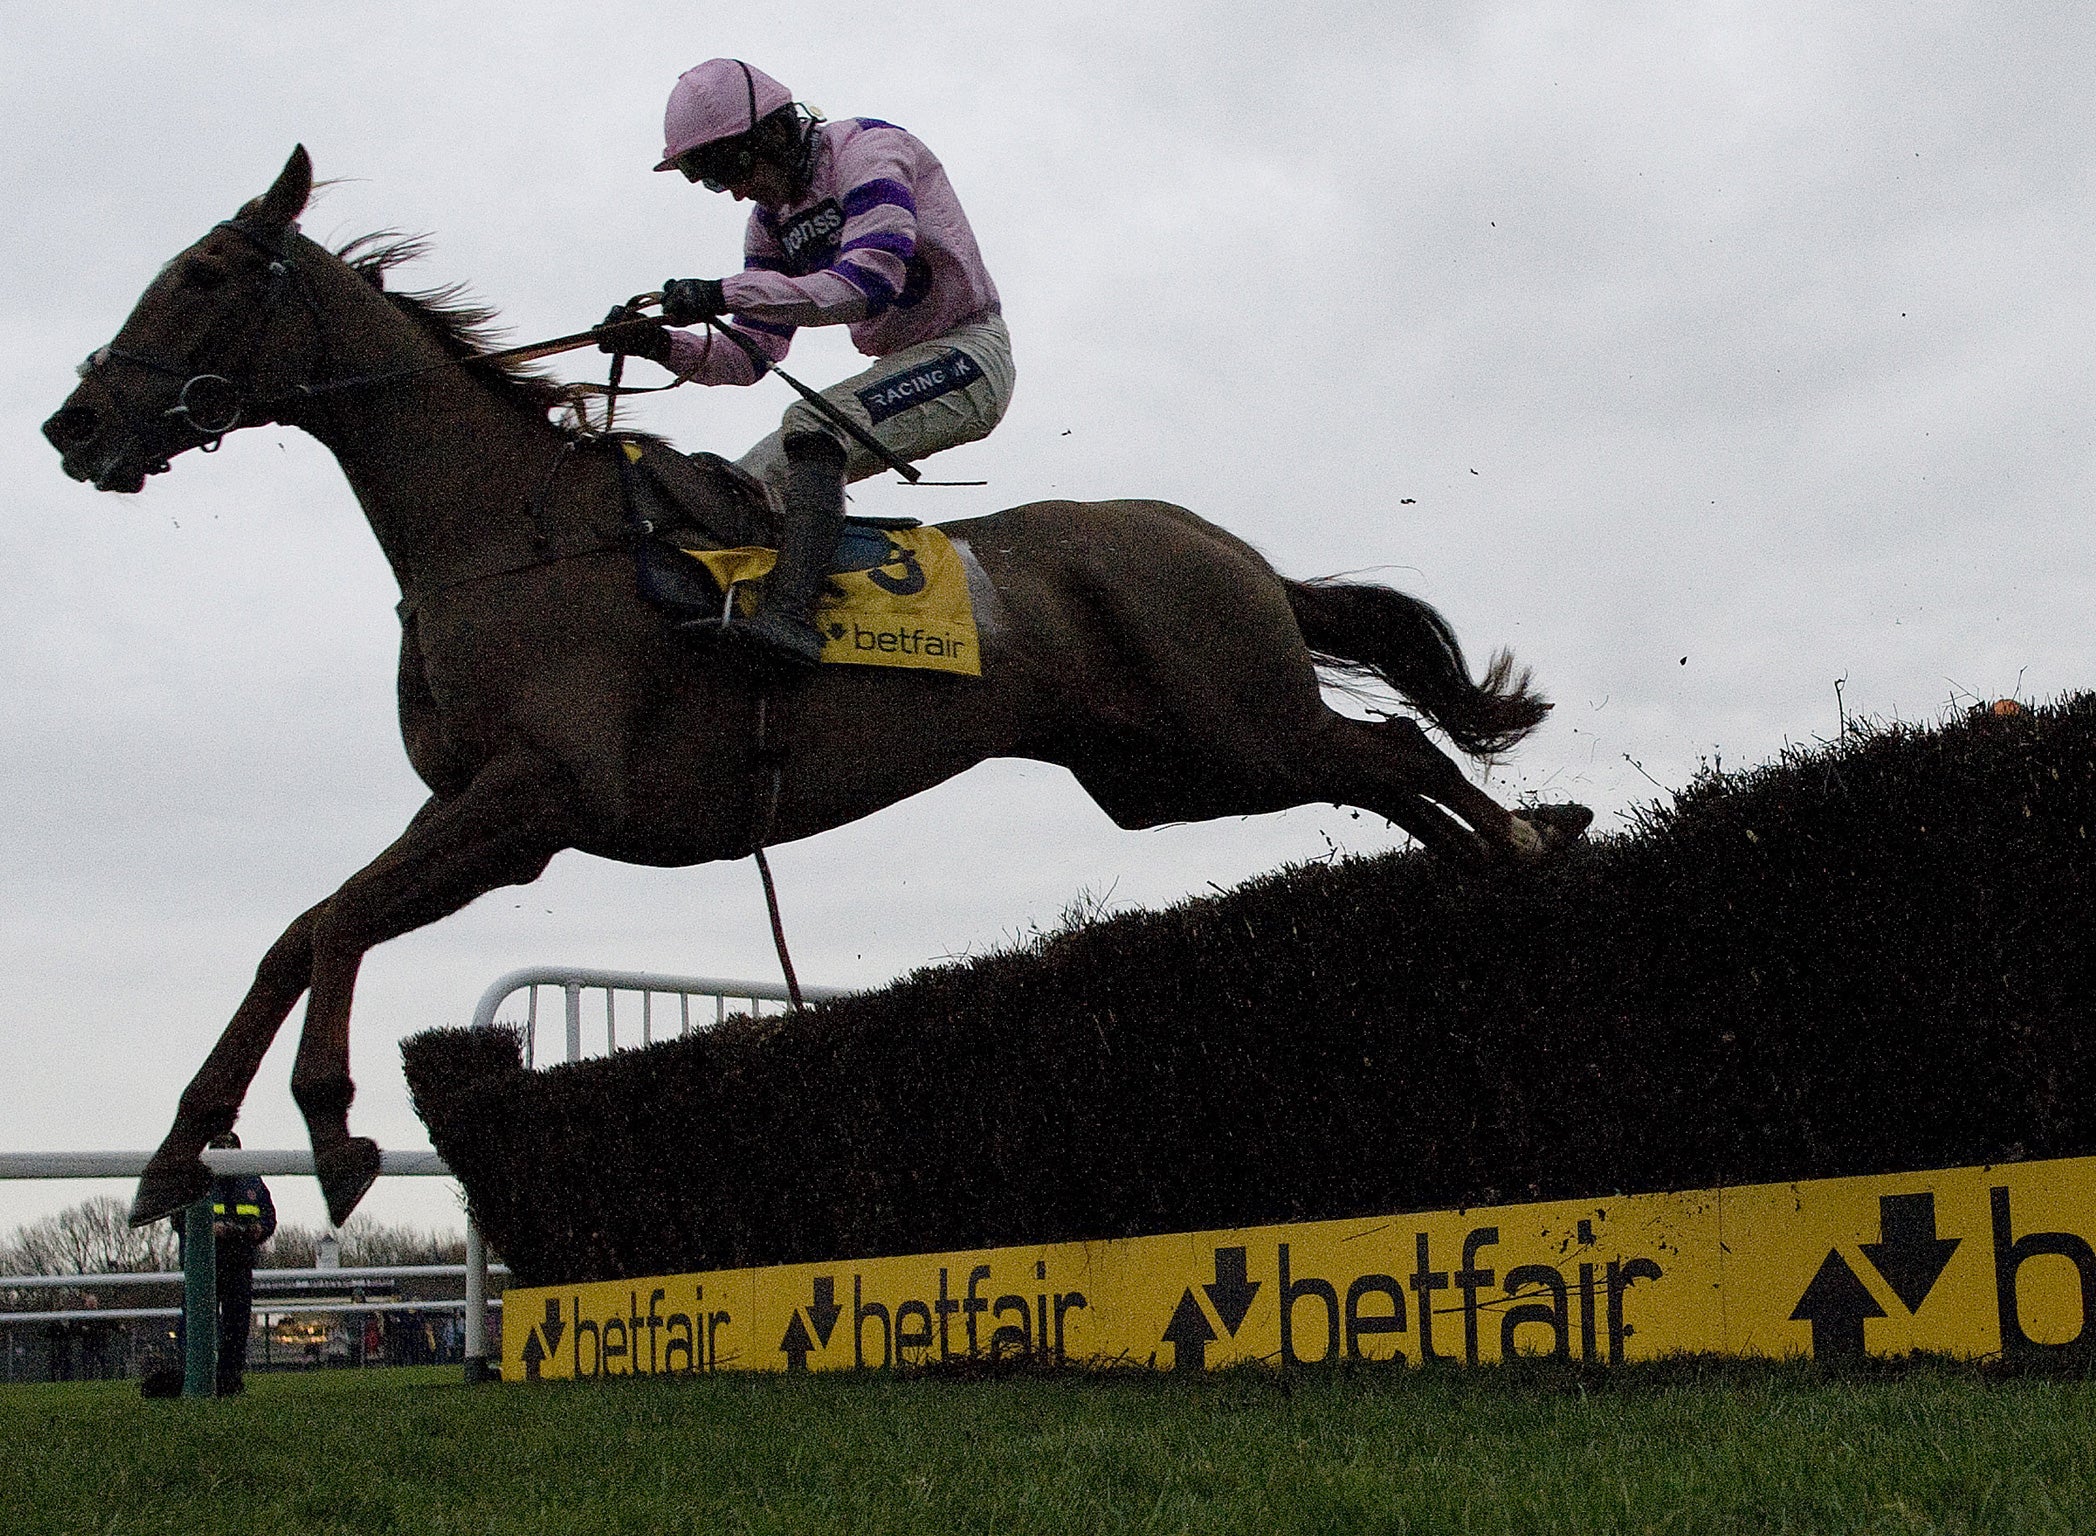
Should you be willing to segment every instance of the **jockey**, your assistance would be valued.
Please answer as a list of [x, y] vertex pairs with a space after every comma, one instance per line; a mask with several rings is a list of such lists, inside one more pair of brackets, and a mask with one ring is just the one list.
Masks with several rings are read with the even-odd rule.
[[[1015, 374], [998, 295], [946, 173], [928, 147], [900, 127], [869, 117], [829, 123], [796, 103], [784, 86], [740, 60], [712, 58], [681, 75], [666, 106], [664, 156], [656, 168], [754, 204], [745, 232], [743, 271], [721, 279], [676, 279], [663, 283], [663, 322], [631, 319], [619, 308], [606, 318], [601, 350], [641, 355], [701, 384], [750, 385], [785, 356], [798, 326], [843, 324], [874, 365], [825, 391], [824, 398], [906, 462], [986, 436], [1004, 416]], [[782, 511], [780, 550], [756, 613], [730, 625], [779, 664], [813, 665], [822, 645], [810, 616], [822, 573], [842, 531], [845, 485], [888, 466], [806, 401], [795, 401], [774, 431], [746, 454], [739, 465], [765, 483]], [[724, 318], [732, 337], [706, 324]]]

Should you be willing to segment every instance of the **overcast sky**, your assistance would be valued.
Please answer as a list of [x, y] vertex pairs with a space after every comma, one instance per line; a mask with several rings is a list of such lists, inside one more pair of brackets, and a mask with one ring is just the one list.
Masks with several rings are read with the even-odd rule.
[[[282, 925], [387, 844], [421, 801], [392, 713], [397, 591], [331, 458], [294, 431], [249, 430], [126, 498], [68, 482], [36, 430], [163, 261], [267, 185], [297, 141], [331, 180], [303, 227], [330, 244], [381, 227], [428, 233], [431, 254], [398, 283], [470, 282], [522, 341], [583, 327], [629, 293], [739, 265], [739, 211], [652, 167], [669, 86], [700, 58], [741, 54], [830, 116], [877, 115], [911, 128], [945, 160], [1005, 300], [1020, 383], [999, 433], [934, 464], [987, 490], [856, 489], [861, 510], [953, 519], [1049, 495], [1176, 500], [1248, 538], [1291, 575], [1367, 570], [1440, 606], [1475, 658], [1510, 644], [1559, 708], [1489, 784], [1593, 804], [1604, 830], [1713, 760], [1740, 767], [1837, 730], [1836, 680], [1851, 714], [1924, 720], [1978, 696], [2044, 697], [2096, 684], [2096, 535], [2091, 532], [2092, 13], [2084, 3], [1422, 3], [1287, 7], [1095, 4], [321, 4], [12, 6], [0, 34], [0, 430], [4, 830], [0, 830], [1, 1149], [148, 1147]], [[786, 919], [803, 979], [866, 986], [1051, 925], [1080, 892], [1118, 907], [1162, 904], [1295, 861], [1400, 844], [1377, 820], [1328, 809], [1136, 834], [1117, 831], [1058, 768], [997, 762], [860, 824], [775, 853]], [[398, 1070], [399, 1037], [466, 1017], [486, 982], [515, 965], [556, 961], [764, 978], [777, 974], [752, 865], [646, 872], [563, 854], [545, 878], [373, 953], [357, 994], [354, 1125], [390, 1148], [425, 1144]], [[791, 399], [777, 383], [662, 396], [632, 418], [691, 448], [739, 454]], [[288, 1085], [295, 1014], [241, 1120], [248, 1146], [303, 1144]], [[453, 1223], [447, 1192], [384, 1181], [365, 1208], [384, 1219]], [[803, 336], [788, 367], [824, 384], [857, 366], [842, 333]], [[94, 1185], [0, 1186], [0, 1228], [92, 1193]], [[310, 1180], [275, 1181], [287, 1217], [318, 1219]]]

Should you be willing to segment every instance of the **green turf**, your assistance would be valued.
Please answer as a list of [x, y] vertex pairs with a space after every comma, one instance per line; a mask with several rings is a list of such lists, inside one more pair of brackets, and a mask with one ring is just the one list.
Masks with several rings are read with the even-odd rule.
[[1938, 1364], [1830, 1376], [1811, 1367], [1681, 1363], [1584, 1376], [1521, 1371], [1230, 1373], [1189, 1383], [1134, 1375], [991, 1381], [730, 1377], [693, 1381], [464, 1389], [449, 1370], [256, 1377], [243, 1400], [143, 1403], [125, 1383], [0, 1388], [0, 1527], [10, 1532], [371, 1533], [948, 1532], [1887, 1532], [2082, 1532], [2096, 1530], [2096, 1380], [2003, 1377]]

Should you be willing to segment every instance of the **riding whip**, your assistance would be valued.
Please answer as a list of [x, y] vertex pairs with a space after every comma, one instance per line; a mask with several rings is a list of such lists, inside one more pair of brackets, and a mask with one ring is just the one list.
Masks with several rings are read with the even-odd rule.
[[743, 334], [714, 317], [707, 317], [705, 324], [741, 349], [760, 377], [769, 372], [784, 381], [815, 409], [912, 484], [921, 480], [921, 473], [893, 452], [819, 393], [785, 372], [767, 357]]
[[793, 388], [805, 401], [914, 486], [962, 487], [987, 485], [987, 481], [925, 481], [918, 470], [901, 458], [824, 396], [792, 376], [762, 354], [746, 336], [714, 318], [708, 318], [706, 323], [740, 347], [760, 375], [768, 373], [776, 376]]

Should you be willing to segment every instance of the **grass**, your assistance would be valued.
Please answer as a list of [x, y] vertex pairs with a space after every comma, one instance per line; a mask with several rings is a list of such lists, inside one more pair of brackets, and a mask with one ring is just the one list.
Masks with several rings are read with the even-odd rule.
[[1133, 1373], [984, 1380], [727, 1376], [693, 1381], [466, 1389], [443, 1370], [258, 1376], [238, 1401], [143, 1403], [127, 1383], [0, 1388], [0, 1525], [19, 1536], [53, 1533], [445, 1533], [896, 1532], [1466, 1532], [2083, 1532], [2096, 1530], [2096, 1378], [2010, 1377], [1935, 1361], [1831, 1373], [1809, 1365], [1682, 1361], [1599, 1373], [1544, 1370], [1230, 1372], [1188, 1383]]

